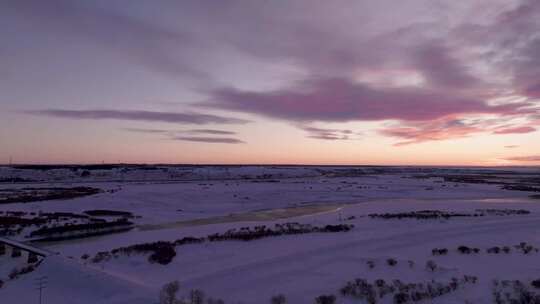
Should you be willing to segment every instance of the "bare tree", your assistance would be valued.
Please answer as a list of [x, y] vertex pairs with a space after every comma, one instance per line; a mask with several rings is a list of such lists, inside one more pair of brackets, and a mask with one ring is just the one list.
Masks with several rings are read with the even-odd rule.
[[202, 304], [204, 303], [204, 299], [205, 297], [204, 292], [198, 289], [195, 289], [190, 291], [190, 304]]
[[160, 293], [160, 304], [176, 304], [178, 301], [176, 297], [176, 295], [180, 288], [179, 282], [177, 281], [173, 281], [163, 286]]
[[426, 268], [433, 272], [434, 271], [437, 269], [437, 265], [434, 261], [430, 260], [426, 262]]

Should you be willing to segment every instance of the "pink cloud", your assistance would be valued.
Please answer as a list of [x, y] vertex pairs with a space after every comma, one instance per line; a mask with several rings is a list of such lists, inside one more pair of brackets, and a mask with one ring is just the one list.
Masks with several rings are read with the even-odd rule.
[[491, 106], [480, 99], [432, 90], [428, 88], [373, 88], [364, 84], [358, 84], [344, 78], [321, 78], [305, 81], [294, 87], [270, 92], [255, 92], [243, 91], [232, 88], [226, 88], [214, 91], [210, 106], [237, 111], [253, 113], [265, 116], [298, 122], [303, 121], [319, 121], [334, 122], [390, 120], [419, 121], [433, 120], [452, 115], [473, 113], [509, 115], [522, 112], [527, 103], [522, 103]]
[[540, 160], [540, 155], [531, 155], [529, 156], [520, 156], [505, 158], [505, 160], [515, 161], [526, 162], [539, 162]]
[[395, 144], [396, 146], [400, 146], [421, 143], [429, 141], [435, 141], [466, 137], [474, 133], [484, 132], [484, 130], [475, 124], [468, 124], [453, 118], [449, 118], [428, 122], [414, 122], [406, 124], [403, 126], [390, 127], [380, 130], [380, 134], [391, 137], [395, 137], [404, 140]]
[[[505, 122], [505, 119], [498, 118], [496, 119], [476, 119], [469, 121], [462, 120], [457, 116], [450, 116], [440, 119], [431, 121], [409, 122], [402, 122], [398, 125], [394, 127], [388, 127], [379, 131], [383, 135], [402, 139], [403, 141], [397, 143], [396, 146], [400, 146], [425, 142], [467, 137], [475, 134], [488, 132], [499, 135], [508, 134], [522, 134], [536, 131], [535, 128], [528, 126], [514, 126]], [[514, 148], [518, 146], [506, 146], [506, 148]]]
[[528, 126], [521, 126], [523, 127], [518, 127], [499, 129], [492, 132], [495, 134], [521, 134], [535, 132], [536, 130], [535, 128]]

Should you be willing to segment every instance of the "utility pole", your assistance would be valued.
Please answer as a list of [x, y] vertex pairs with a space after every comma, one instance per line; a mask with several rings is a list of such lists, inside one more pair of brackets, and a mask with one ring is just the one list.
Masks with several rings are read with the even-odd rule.
[[42, 304], [42, 293], [45, 288], [46, 288], [47, 282], [47, 276], [42, 276], [35, 279], [36, 281], [36, 288], [39, 292], [39, 304]]

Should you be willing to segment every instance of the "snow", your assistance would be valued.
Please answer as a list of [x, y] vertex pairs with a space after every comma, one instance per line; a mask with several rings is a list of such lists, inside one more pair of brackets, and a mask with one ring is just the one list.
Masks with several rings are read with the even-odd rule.
[[156, 303], [157, 293], [141, 284], [111, 275], [82, 265], [77, 262], [58, 256], [48, 256], [35, 271], [7, 283], [2, 289], [0, 293], [2, 299], [11, 299], [9, 303], [37, 303], [38, 293], [36, 289], [36, 279], [42, 277], [46, 277], [46, 287], [43, 293], [43, 303], [63, 303], [84, 304], [103, 303], [126, 304], [130, 303], [139, 304]]
[[[119, 169], [92, 174], [92, 181], [76, 178], [72, 170], [63, 169], [46, 172], [0, 168], [0, 177], [7, 174], [40, 180], [39, 186], [89, 185], [107, 190], [119, 190], [76, 199], [0, 205], [0, 210], [80, 212], [91, 209], [107, 209], [129, 211], [142, 217], [134, 220], [138, 228], [124, 233], [36, 245], [61, 254], [46, 258], [36, 271], [6, 282], [0, 290], [0, 298], [19, 303], [34, 303], [37, 297], [32, 285], [37, 277], [47, 275], [51, 283], [46, 292], [49, 303], [156, 303], [161, 286], [173, 280], [179, 280], [183, 296], [191, 289], [200, 289], [210, 296], [223, 299], [228, 303], [268, 303], [271, 296], [284, 293], [290, 303], [312, 303], [315, 297], [322, 294], [339, 294], [339, 289], [347, 282], [356, 278], [393, 280], [398, 279], [408, 282], [445, 281], [464, 275], [473, 275], [479, 277], [479, 282], [436, 299], [433, 303], [492, 303], [491, 286], [493, 279], [519, 279], [525, 282], [539, 278], [540, 253], [533, 252], [527, 255], [514, 251], [509, 254], [489, 254], [484, 251], [491, 246], [513, 246], [525, 241], [540, 248], [540, 203], [527, 192], [502, 190], [499, 185], [444, 182], [441, 178], [409, 178], [419, 172], [446, 174], [483, 174], [514, 181], [540, 176], [538, 168], [394, 168], [378, 173], [372, 168], [362, 168], [367, 174], [345, 177], [334, 174], [343, 168], [313, 167], [250, 167], [172, 167], [167, 170], [131, 170], [125, 174]], [[350, 232], [305, 234], [274, 237], [247, 242], [231, 241], [184, 245], [176, 248], [177, 255], [169, 265], [150, 264], [146, 255], [121, 256], [96, 264], [79, 259], [82, 254], [94, 255], [98, 252], [139, 243], [178, 239], [188, 236], [203, 237], [209, 234], [246, 226], [268, 225], [287, 222], [298, 222], [320, 226], [339, 223], [354, 224], [355, 228]], [[380, 219], [366, 216], [371, 213], [404, 212], [429, 209], [473, 213], [476, 209], [527, 209], [531, 214], [521, 215], [451, 218], [446, 220]], [[481, 248], [480, 254], [461, 255], [456, 249], [461, 245]], [[425, 265], [429, 259], [439, 264], [439, 269], [433, 272], [426, 270]], [[432, 248], [449, 248], [448, 255], [432, 256]], [[0, 258], [0, 272], [10, 268], [8, 259]], [[0, 188], [24, 187], [29, 184], [1, 184]], [[398, 260], [396, 267], [385, 264], [388, 257]], [[338, 303], [352, 303], [351, 299], [338, 296]], [[372, 270], [366, 264], [372, 260], [376, 266]], [[389, 296], [380, 303], [391, 303]], [[265, 173], [273, 176], [261, 178]]]

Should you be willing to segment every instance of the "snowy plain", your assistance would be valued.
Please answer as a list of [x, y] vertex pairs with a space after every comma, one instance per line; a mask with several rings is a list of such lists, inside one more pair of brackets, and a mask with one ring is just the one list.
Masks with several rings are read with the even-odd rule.
[[[171, 167], [163, 166], [154, 169], [122, 168], [91, 170], [90, 176], [81, 177], [83, 169], [62, 169], [48, 170], [0, 167], [0, 179], [18, 178], [32, 181], [0, 183], [0, 190], [30, 187], [67, 187], [81, 185], [99, 188], [102, 193], [72, 199], [0, 204], [0, 211], [53, 212], [81, 213], [90, 209], [104, 209], [133, 212], [136, 228], [126, 232], [86, 238], [33, 244], [58, 253], [44, 259], [35, 271], [5, 282], [0, 291], [0, 303], [36, 303], [35, 278], [47, 275], [48, 285], [44, 303], [158, 303], [158, 294], [164, 284], [176, 280], [180, 281], [182, 297], [193, 289], [200, 289], [209, 296], [222, 299], [227, 303], [269, 303], [272, 296], [283, 293], [289, 303], [314, 303], [315, 297], [324, 294], [335, 294], [338, 303], [367, 303], [362, 300], [341, 295], [339, 291], [346, 282], [357, 279], [416, 282], [445, 281], [465, 275], [476, 276], [479, 281], [423, 303], [493, 303], [493, 280], [520, 280], [524, 282], [540, 279], [540, 253], [523, 254], [513, 247], [523, 242], [540, 247], [540, 202], [533, 191], [513, 191], [502, 189], [506, 184], [539, 186], [540, 168], [524, 168], [304, 167], [298, 166]], [[171, 263], [164, 265], [149, 262], [145, 254], [125, 255], [94, 263], [80, 257], [124, 246], [157, 241], [171, 241], [185, 237], [203, 237], [213, 233], [222, 233], [232, 228], [266, 225], [294, 222], [316, 226], [341, 224], [354, 225], [352, 231], [336, 233], [314, 233], [278, 236], [250, 241], [209, 242], [179, 246]], [[425, 219], [386, 219], [368, 216], [375, 213], [393, 213], [433, 210], [471, 214], [478, 213], [478, 209], [497, 209], [528, 210], [528, 214], [494, 215]], [[21, 261], [0, 256], [0, 279]], [[508, 246], [514, 248], [509, 254], [489, 254], [485, 250], [494, 246]], [[480, 248], [479, 254], [462, 254], [456, 249], [460, 246]], [[432, 272], [424, 266], [429, 259], [437, 263], [438, 269]], [[448, 254], [433, 256], [433, 248], [448, 248]], [[379, 298], [378, 303], [394, 303], [391, 296]], [[388, 259], [394, 259], [398, 264], [389, 266]], [[474, 183], [464, 177], [475, 177]]]

